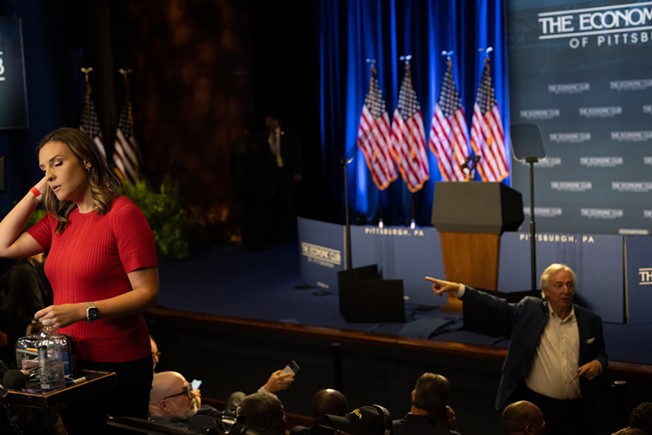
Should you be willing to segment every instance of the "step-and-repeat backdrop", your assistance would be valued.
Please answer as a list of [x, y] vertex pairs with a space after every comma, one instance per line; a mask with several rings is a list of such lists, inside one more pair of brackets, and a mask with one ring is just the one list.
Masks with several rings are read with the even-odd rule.
[[[535, 219], [539, 231], [633, 235], [648, 235], [652, 226], [652, 2], [645, 1], [507, 0], [510, 123], [530, 123], [538, 125], [547, 157], [534, 165]], [[523, 193], [526, 217], [523, 228], [527, 231], [530, 177], [529, 164], [513, 161], [513, 187]], [[512, 143], [513, 148], [523, 144]]]

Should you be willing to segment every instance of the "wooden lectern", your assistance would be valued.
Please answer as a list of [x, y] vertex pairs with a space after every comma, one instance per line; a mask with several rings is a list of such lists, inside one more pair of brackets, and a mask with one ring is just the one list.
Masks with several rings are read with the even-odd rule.
[[[436, 182], [432, 214], [432, 224], [439, 232], [446, 280], [464, 283], [477, 288], [489, 290], [497, 290], [500, 244], [500, 236], [503, 231], [516, 231], [524, 220], [522, 197], [519, 192], [500, 183], [490, 182]], [[449, 295], [448, 302], [444, 309], [459, 310], [462, 301]]]

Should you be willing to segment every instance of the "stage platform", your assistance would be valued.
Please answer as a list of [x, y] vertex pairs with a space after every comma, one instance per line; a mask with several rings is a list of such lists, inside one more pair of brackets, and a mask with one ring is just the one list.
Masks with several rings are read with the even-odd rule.
[[[446, 311], [439, 302], [430, 304], [405, 301], [405, 323], [348, 323], [340, 313], [337, 289], [311, 285], [302, 278], [300, 242], [294, 240], [260, 251], [250, 251], [238, 245], [215, 246], [193, 254], [186, 260], [160, 259], [161, 288], [159, 307], [149, 312], [150, 325], [163, 353], [160, 369], [180, 370], [186, 377], [203, 379], [202, 392], [209, 398], [224, 399], [232, 390], [254, 391], [265, 382], [269, 374], [292, 358], [302, 364], [302, 371], [288, 391], [279, 393], [288, 413], [309, 416], [309, 398], [319, 388], [339, 386], [351, 400], [350, 406], [378, 403], [385, 404], [398, 418], [408, 410], [410, 391], [417, 376], [425, 370], [440, 372], [448, 376], [453, 386], [452, 400], [464, 420], [462, 433], [501, 433], [484, 430], [497, 422], [493, 402], [508, 340], [465, 331], [460, 311]], [[611, 425], [652, 388], [652, 325], [605, 322], [605, 333], [611, 366], [603, 380], [604, 394], [602, 416]], [[614, 390], [614, 381], [625, 381], [626, 389]], [[429, 291], [429, 285], [424, 281], [424, 293]], [[428, 330], [429, 337], [418, 336]]]
[[[433, 340], [507, 348], [508, 343], [505, 339], [464, 331], [461, 311], [445, 311], [446, 299], [433, 296], [429, 283], [422, 278], [429, 271], [424, 265], [416, 277], [407, 280], [405, 308], [405, 323], [348, 323], [340, 312], [337, 286], [332, 284], [327, 286], [306, 282], [301, 264], [305, 260], [299, 240], [292, 240], [265, 250], [248, 250], [238, 245], [215, 246], [193, 254], [186, 260], [162, 259], [160, 268], [161, 280], [160, 306], [185, 311], [283, 323], [416, 338], [430, 328]], [[610, 360], [639, 364], [652, 364], [652, 323], [627, 323], [606, 321], [603, 317], [606, 342]], [[422, 256], [413, 248], [411, 257], [408, 247], [403, 247], [405, 263], [423, 264]], [[578, 294], [583, 292], [581, 280], [584, 276], [578, 273]], [[435, 267], [431, 276], [443, 276], [443, 272]], [[610, 252], [601, 252], [603, 256], [609, 257]]]

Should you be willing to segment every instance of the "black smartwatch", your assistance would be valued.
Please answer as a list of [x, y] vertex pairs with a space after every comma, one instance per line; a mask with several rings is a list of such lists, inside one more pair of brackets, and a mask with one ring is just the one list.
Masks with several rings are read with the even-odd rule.
[[92, 303], [88, 303], [87, 312], [87, 322], [90, 323], [98, 319], [99, 315], [99, 311], [97, 307]]

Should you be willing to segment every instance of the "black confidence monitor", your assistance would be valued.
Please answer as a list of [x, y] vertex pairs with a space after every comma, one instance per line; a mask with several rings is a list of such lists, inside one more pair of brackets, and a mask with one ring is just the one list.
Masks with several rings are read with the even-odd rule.
[[510, 134], [513, 153], [515, 159], [525, 162], [535, 162], [546, 157], [545, 150], [543, 144], [541, 132], [538, 125], [533, 123], [520, 123], [510, 125]]

